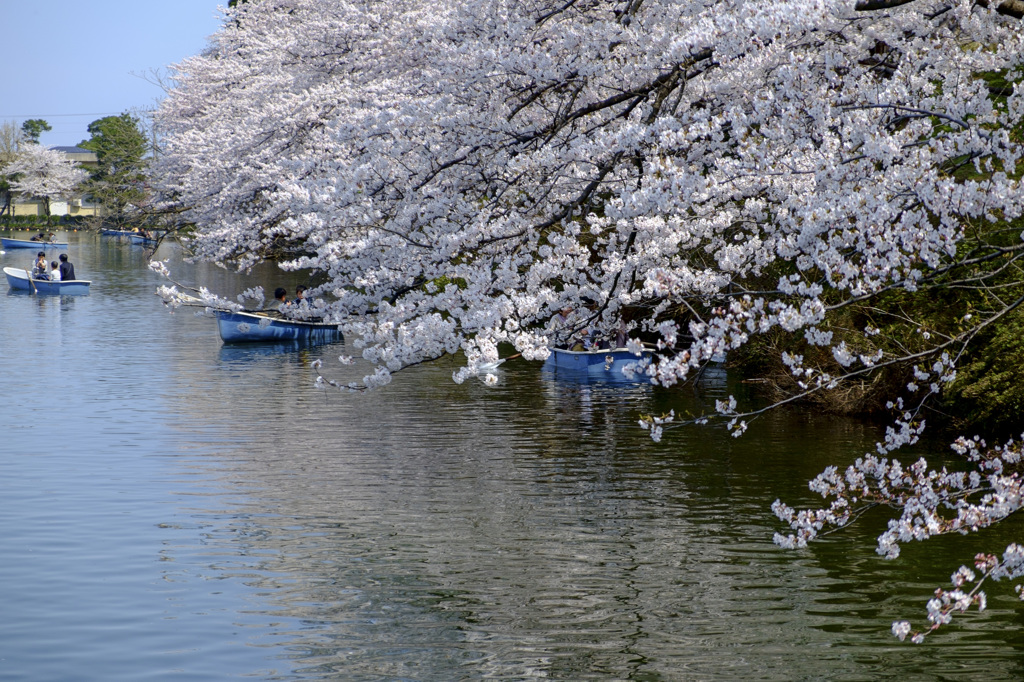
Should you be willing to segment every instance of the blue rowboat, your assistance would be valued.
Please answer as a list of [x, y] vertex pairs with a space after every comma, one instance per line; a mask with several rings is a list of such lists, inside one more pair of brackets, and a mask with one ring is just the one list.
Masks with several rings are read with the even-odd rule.
[[576, 376], [585, 375], [591, 378], [603, 378], [617, 380], [633, 380], [645, 381], [648, 379], [642, 374], [635, 374], [631, 377], [625, 375], [622, 370], [625, 366], [636, 363], [642, 359], [651, 357], [651, 353], [645, 351], [642, 356], [637, 356], [625, 348], [605, 349], [577, 351], [553, 348], [544, 365], [544, 369], [548, 371], [564, 372]]
[[31, 278], [29, 271], [23, 269], [4, 267], [3, 269], [12, 290], [41, 294], [64, 295], [80, 295], [89, 293], [90, 281], [80, 280], [54, 281]]
[[223, 341], [228, 343], [249, 342], [277, 342], [291, 340], [315, 343], [339, 341], [343, 338], [337, 324], [311, 322], [279, 318], [257, 313], [235, 312], [216, 310], [219, 332]]
[[126, 230], [103, 229], [99, 232], [103, 236], [109, 236], [127, 239], [132, 245], [155, 245], [158, 241], [154, 238], [138, 232]]
[[29, 239], [23, 239], [7, 238], [0, 238], [0, 243], [4, 249], [17, 249], [21, 248], [32, 249], [61, 248], [67, 248], [68, 244], [67, 242], [34, 241]]

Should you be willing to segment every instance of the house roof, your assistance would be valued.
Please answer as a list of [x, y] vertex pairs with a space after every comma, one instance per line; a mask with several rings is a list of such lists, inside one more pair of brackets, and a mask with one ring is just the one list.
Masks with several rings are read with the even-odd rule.
[[50, 148], [64, 154], [70, 159], [78, 163], [89, 164], [97, 164], [98, 158], [96, 152], [77, 146], [55, 146]]

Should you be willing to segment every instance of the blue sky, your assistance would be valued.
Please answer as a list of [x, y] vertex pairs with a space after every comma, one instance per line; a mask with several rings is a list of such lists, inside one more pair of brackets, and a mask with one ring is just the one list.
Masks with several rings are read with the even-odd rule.
[[0, 0], [0, 46], [6, 66], [0, 84], [0, 121], [15, 121], [19, 127], [27, 118], [43, 118], [54, 128], [39, 139], [46, 146], [73, 145], [89, 137], [87, 126], [96, 119], [136, 109], [152, 109], [163, 96], [163, 91], [141, 77], [200, 52], [220, 25], [219, 5], [226, 5], [228, 0]]

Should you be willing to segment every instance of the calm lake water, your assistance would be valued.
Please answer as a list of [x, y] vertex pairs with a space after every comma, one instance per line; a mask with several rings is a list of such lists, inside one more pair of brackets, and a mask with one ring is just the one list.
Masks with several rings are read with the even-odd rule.
[[[497, 386], [451, 383], [455, 363], [445, 361], [404, 371], [386, 388], [362, 396], [317, 391], [310, 363], [322, 357], [332, 378], [357, 378], [359, 371], [337, 365], [336, 356], [355, 352], [341, 344], [302, 349], [222, 345], [214, 321], [183, 309], [171, 314], [153, 293], [162, 280], [147, 269], [144, 248], [82, 232], [66, 234], [79, 278], [93, 280], [90, 296], [57, 298], [0, 292], [0, 370], [6, 395], [0, 455], [0, 680], [454, 680], [547, 678], [557, 680], [1021, 679], [1024, 674], [1024, 617], [1007, 584], [991, 585], [988, 611], [969, 615], [922, 646], [902, 645], [888, 633], [893, 619], [909, 618], [921, 626], [927, 597], [978, 550], [1003, 548], [1021, 528], [909, 546], [897, 562], [876, 557], [872, 540], [885, 526], [880, 515], [801, 553], [774, 548], [771, 501], [810, 502], [806, 481], [829, 463], [845, 464], [869, 449], [878, 432], [871, 424], [799, 412], [773, 414], [737, 440], [714, 428], [676, 430], [655, 444], [636, 426], [639, 414], [694, 410], [725, 393], [725, 377], [713, 376], [695, 390], [581, 383], [545, 373], [525, 360], [505, 363]], [[178, 280], [232, 296], [255, 284], [293, 286], [298, 280], [267, 269], [244, 278], [214, 267], [181, 264], [175, 244], [160, 250]], [[27, 266], [32, 253], [8, 250], [0, 265]]]

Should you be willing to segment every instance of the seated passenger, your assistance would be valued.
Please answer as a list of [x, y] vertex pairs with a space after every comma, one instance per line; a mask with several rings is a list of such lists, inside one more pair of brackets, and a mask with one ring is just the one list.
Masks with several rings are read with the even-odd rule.
[[280, 311], [287, 303], [287, 290], [282, 287], [277, 287], [274, 292], [274, 299], [266, 306], [265, 310], [276, 310]]
[[569, 349], [570, 345], [570, 341], [569, 337], [571, 333], [570, 317], [573, 311], [571, 307], [565, 307], [552, 317], [549, 323], [549, 328], [556, 340], [554, 344], [554, 348]]
[[56, 261], [51, 261], [50, 267], [49, 278], [52, 281], [58, 282], [61, 281], [61, 275], [58, 262]]
[[48, 279], [48, 268], [44, 252], [40, 251], [37, 255], [37, 257], [32, 267], [31, 276], [36, 279]]
[[59, 257], [60, 265], [59, 267], [62, 281], [66, 281], [75, 280], [76, 278], [73, 264], [69, 262], [67, 254], [61, 254]]

